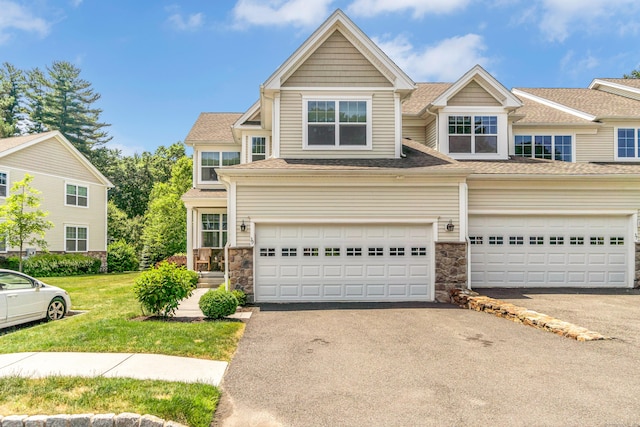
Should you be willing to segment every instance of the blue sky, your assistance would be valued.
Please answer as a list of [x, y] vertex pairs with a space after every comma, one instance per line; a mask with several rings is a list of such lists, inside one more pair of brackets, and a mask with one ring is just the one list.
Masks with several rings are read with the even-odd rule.
[[507, 87], [586, 87], [594, 77], [618, 77], [640, 67], [640, 2], [636, 0], [213, 0], [209, 1], [121, 0], [0, 0], [0, 61], [7, 61], [21, 69], [44, 68], [55, 60], [67, 60], [82, 69], [82, 75], [102, 97], [97, 106], [104, 110], [102, 120], [111, 123], [112, 146], [130, 154], [183, 140], [201, 111], [243, 112], [258, 98], [260, 84], [337, 8], [344, 10], [359, 27], [375, 41], [416, 81], [454, 81], [476, 63], [482, 65]]

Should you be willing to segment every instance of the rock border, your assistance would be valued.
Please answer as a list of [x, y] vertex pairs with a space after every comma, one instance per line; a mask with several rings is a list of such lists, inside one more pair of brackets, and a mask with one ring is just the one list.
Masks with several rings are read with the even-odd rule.
[[71, 415], [67, 414], [51, 415], [16, 415], [4, 416], [0, 415], [0, 427], [188, 427], [172, 421], [168, 421], [149, 414], [143, 415], [132, 413], [124, 413], [118, 414], [110, 413], [108, 414], [75, 414]]
[[477, 311], [481, 311], [514, 321], [522, 324], [551, 332], [555, 334], [577, 340], [582, 342], [589, 341], [607, 340], [612, 339], [603, 335], [578, 326], [529, 309], [499, 300], [481, 295], [471, 290], [465, 289], [461, 290], [455, 289], [450, 292], [451, 302], [463, 308], [466, 308]]

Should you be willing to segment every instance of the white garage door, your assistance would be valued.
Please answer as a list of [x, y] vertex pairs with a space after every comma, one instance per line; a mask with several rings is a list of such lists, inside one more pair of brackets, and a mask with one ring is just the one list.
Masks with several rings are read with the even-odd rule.
[[431, 225], [258, 225], [256, 229], [256, 280], [255, 293], [257, 302], [310, 301], [425, 301], [433, 299], [431, 288], [432, 252]]
[[616, 216], [581, 217], [471, 216], [469, 226], [469, 233], [471, 257], [471, 287], [625, 287], [629, 286], [627, 269], [630, 245], [634, 243], [630, 236], [630, 217]]

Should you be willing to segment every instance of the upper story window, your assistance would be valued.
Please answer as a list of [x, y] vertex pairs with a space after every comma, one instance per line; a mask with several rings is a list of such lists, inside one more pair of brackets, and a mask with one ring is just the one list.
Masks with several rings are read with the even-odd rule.
[[572, 137], [569, 135], [515, 135], [515, 140], [514, 155], [518, 157], [524, 157], [544, 159], [572, 162]]
[[448, 116], [449, 153], [498, 153], [498, 131], [497, 116]]
[[262, 160], [266, 159], [266, 137], [251, 137], [251, 162], [255, 161]]
[[4, 172], [0, 172], [0, 197], [6, 197], [8, 193], [8, 177], [7, 173]]
[[640, 158], [640, 129], [632, 128], [618, 128], [616, 134], [616, 148], [617, 158], [622, 159], [636, 159]]
[[72, 184], [66, 184], [66, 191], [65, 204], [71, 206], [88, 207], [88, 187]]
[[240, 152], [201, 152], [200, 158], [201, 164], [201, 171], [200, 180], [204, 182], [217, 182], [218, 178], [215, 169], [221, 167], [230, 166], [240, 164]]
[[306, 99], [304, 103], [305, 126], [305, 148], [316, 149], [371, 149], [371, 103], [370, 99], [321, 100], [312, 100]]

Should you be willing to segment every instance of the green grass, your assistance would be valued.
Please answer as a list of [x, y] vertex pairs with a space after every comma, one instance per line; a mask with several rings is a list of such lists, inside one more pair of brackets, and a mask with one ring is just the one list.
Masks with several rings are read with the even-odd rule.
[[[125, 352], [161, 354], [229, 361], [244, 330], [244, 323], [228, 321], [209, 321], [189, 323], [155, 320], [133, 320], [143, 314], [132, 290], [137, 273], [72, 277], [43, 278], [46, 283], [61, 287], [69, 292], [72, 302], [72, 310], [88, 310], [85, 314], [75, 315], [59, 321], [41, 323], [19, 328], [0, 336], [0, 353], [72, 351], [83, 352]], [[209, 426], [219, 398], [218, 388], [209, 385], [127, 379], [51, 377], [39, 380], [30, 380], [18, 378], [3, 378], [0, 382], [0, 415], [23, 414], [90, 413], [113, 413], [130, 412], [153, 415], [191, 426]]]
[[142, 315], [140, 307], [132, 292], [132, 286], [137, 273], [131, 273], [43, 279], [47, 283], [64, 288], [70, 294], [74, 310], [89, 310], [86, 314], [72, 316], [62, 321], [43, 323], [30, 327], [20, 329], [0, 337], [0, 353], [43, 351], [124, 352], [151, 353], [229, 361], [244, 330], [244, 323], [228, 321], [189, 323], [158, 320], [149, 321], [131, 320]]
[[205, 427], [210, 425], [219, 397], [219, 392], [215, 387], [202, 384], [189, 384], [160, 381], [140, 381], [123, 378], [102, 378], [51, 377], [42, 379], [28, 379], [16, 377], [7, 377], [0, 380], [0, 415], [23, 414], [29, 415], [48, 414], [113, 413], [131, 412], [141, 414], [151, 414], [164, 419], [195, 427]]

